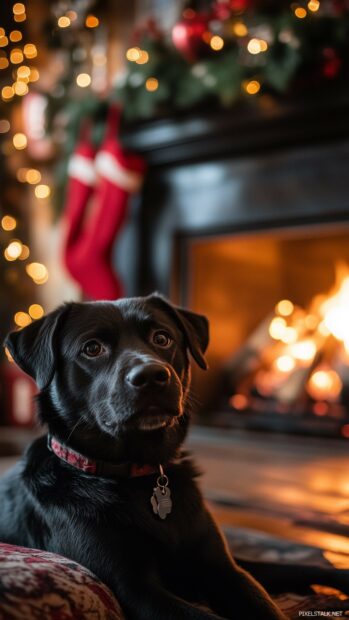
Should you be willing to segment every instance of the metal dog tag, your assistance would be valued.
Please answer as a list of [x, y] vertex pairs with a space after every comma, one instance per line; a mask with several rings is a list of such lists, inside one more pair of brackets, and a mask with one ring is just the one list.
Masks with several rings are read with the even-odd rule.
[[170, 512], [171, 514], [172, 508], [171, 492], [168, 486], [168, 477], [164, 473], [161, 464], [159, 467], [160, 471], [160, 475], [157, 480], [157, 486], [153, 490], [153, 494], [150, 499], [154, 514], [157, 514], [161, 519], [165, 519]]

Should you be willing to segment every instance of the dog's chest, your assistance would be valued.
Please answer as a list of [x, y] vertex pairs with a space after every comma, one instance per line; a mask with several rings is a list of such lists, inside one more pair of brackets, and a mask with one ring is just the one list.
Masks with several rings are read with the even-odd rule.
[[[169, 483], [171, 502], [170, 508], [167, 502], [164, 510], [160, 515], [156, 505], [158, 501], [157, 496], [161, 497], [156, 484], [156, 478], [149, 477], [129, 487], [124, 496], [123, 508], [126, 517], [125, 522], [133, 522], [135, 529], [143, 535], [156, 542], [174, 549], [178, 546], [189, 542], [195, 528], [200, 522], [200, 516], [203, 510], [201, 495], [194, 481], [181, 475], [171, 475], [169, 479]], [[116, 509], [120, 517], [120, 505]]]

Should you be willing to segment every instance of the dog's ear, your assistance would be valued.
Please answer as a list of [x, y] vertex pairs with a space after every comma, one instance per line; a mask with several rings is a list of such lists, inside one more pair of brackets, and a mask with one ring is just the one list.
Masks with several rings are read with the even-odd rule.
[[17, 331], [9, 333], [4, 342], [14, 360], [20, 368], [34, 379], [41, 390], [48, 386], [52, 380], [55, 370], [55, 360], [56, 356], [55, 347], [55, 341], [58, 327], [63, 317], [69, 309], [69, 304], [58, 308], [44, 317]]
[[188, 348], [193, 358], [202, 369], [206, 370], [208, 366], [207, 362], [204, 356], [206, 350], [209, 342], [209, 323], [206, 317], [201, 315], [173, 305], [161, 296], [155, 293], [149, 296], [150, 300], [155, 303], [164, 310], [174, 319], [181, 329], [184, 334]]

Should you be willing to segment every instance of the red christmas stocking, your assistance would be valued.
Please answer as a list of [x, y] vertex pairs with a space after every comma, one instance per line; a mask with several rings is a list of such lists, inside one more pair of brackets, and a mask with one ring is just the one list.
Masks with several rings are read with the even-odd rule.
[[71, 275], [75, 278], [79, 271], [79, 258], [84, 231], [85, 217], [86, 210], [93, 192], [96, 181], [96, 175], [94, 163], [95, 149], [88, 140], [87, 132], [85, 127], [81, 139], [76, 148], [68, 164], [68, 173], [69, 177], [66, 202], [64, 215], [64, 219], [66, 230], [65, 236], [64, 261]]
[[143, 179], [145, 167], [144, 161], [140, 157], [126, 153], [120, 144], [117, 137], [119, 126], [120, 111], [114, 106], [110, 111], [108, 119], [107, 135], [95, 160], [95, 166], [98, 176], [97, 184], [90, 216], [81, 232], [78, 250], [75, 255], [75, 263], [71, 272], [79, 283], [85, 295], [93, 299], [117, 299], [123, 295], [122, 283], [112, 268], [112, 250], [118, 234], [126, 218], [128, 202], [130, 194], [139, 190]]

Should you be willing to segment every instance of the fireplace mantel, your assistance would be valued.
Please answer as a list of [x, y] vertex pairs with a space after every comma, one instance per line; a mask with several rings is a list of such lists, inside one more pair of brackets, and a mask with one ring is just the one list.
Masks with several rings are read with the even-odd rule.
[[218, 157], [239, 156], [277, 148], [313, 143], [330, 139], [339, 139], [349, 135], [348, 113], [349, 107], [349, 92], [335, 95], [331, 92], [292, 101], [280, 101], [264, 98], [258, 106], [249, 102], [231, 109], [211, 112], [199, 110], [194, 114], [181, 115], [176, 118], [168, 118], [140, 123], [124, 128], [123, 139], [125, 146], [144, 155], [150, 167], [157, 166], [171, 166], [207, 160]]

